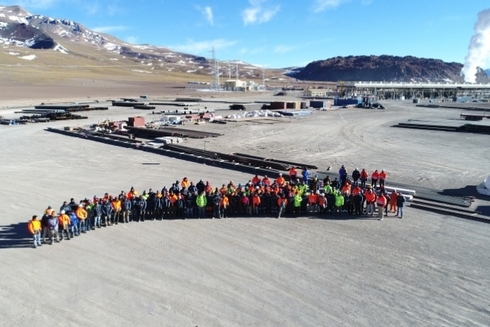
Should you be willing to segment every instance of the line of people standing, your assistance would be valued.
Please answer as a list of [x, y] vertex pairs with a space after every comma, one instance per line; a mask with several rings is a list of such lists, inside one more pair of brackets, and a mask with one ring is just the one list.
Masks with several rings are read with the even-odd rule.
[[388, 195], [384, 191], [384, 177], [377, 194], [374, 188], [366, 185], [365, 170], [359, 173], [359, 177], [353, 173], [352, 180], [348, 178], [346, 170], [342, 167], [345, 171], [332, 181], [328, 176], [323, 180], [319, 180], [317, 174], [312, 179], [308, 170], [304, 168], [299, 179], [295, 168], [290, 169], [288, 180], [280, 174], [277, 178], [255, 176], [243, 185], [232, 182], [213, 188], [210, 183], [202, 180], [195, 184], [184, 177], [181, 181], [177, 181], [170, 186], [154, 191], [150, 189], [139, 194], [133, 187], [127, 192], [122, 191], [116, 196], [105, 193], [103, 197], [95, 197], [77, 202], [73, 199], [63, 202], [57, 213], [50, 205], [45, 211], [40, 221], [35, 215], [29, 223], [29, 230], [34, 236], [34, 246], [68, 240], [95, 229], [135, 221], [196, 218], [219, 218], [257, 216], [272, 217], [310, 215], [322, 216], [335, 214], [342, 215], [373, 215], [375, 206], [388, 209], [388, 202], [392, 210], [402, 217], [404, 198], [401, 194], [394, 192]]

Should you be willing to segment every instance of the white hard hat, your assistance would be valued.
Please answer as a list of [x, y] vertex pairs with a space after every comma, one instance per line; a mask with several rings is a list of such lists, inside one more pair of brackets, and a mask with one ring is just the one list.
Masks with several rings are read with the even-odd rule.
[[61, 212], [61, 214], [65, 214], [65, 210], [61, 210], [60, 214]]

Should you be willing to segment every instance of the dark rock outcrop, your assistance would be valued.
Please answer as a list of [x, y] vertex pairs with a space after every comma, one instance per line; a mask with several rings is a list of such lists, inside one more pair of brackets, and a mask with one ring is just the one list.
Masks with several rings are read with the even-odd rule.
[[[325, 60], [316, 61], [309, 64], [300, 71], [291, 72], [290, 76], [302, 80], [325, 81], [382, 81], [405, 82], [450, 82], [459, 83], [464, 82], [464, 77], [460, 75], [463, 64], [453, 62], [447, 63], [441, 60], [420, 58], [410, 56], [402, 57], [383, 55], [381, 56], [359, 56], [337, 57]], [[477, 82], [482, 83], [490, 83], [490, 77], [480, 68], [477, 74]]]

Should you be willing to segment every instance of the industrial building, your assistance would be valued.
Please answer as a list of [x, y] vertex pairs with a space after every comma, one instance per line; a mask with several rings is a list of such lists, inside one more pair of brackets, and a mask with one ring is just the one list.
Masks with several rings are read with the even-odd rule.
[[385, 82], [338, 82], [337, 87], [340, 95], [346, 97], [355, 97], [365, 95], [375, 95], [382, 99], [399, 99], [399, 100], [420, 98], [437, 99], [446, 99], [450, 101], [454, 101], [461, 97], [467, 97], [467, 99], [486, 99], [490, 98], [490, 84], [468, 84], [464, 83], [460, 84], [438, 83], [407, 83]]

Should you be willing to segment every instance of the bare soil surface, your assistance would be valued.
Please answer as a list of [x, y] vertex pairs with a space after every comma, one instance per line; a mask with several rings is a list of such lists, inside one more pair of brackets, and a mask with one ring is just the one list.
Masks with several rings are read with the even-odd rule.
[[[87, 113], [89, 120], [18, 126], [0, 126], [0, 193], [3, 203], [0, 219], [0, 274], [3, 278], [0, 289], [0, 322], [1, 326], [52, 325], [118, 326], [487, 326], [490, 319], [490, 235], [490, 225], [406, 208], [405, 219], [389, 217], [381, 221], [368, 219], [250, 218], [163, 221], [123, 224], [87, 233], [72, 240], [32, 249], [26, 223], [34, 213], [40, 216], [48, 204], [57, 210], [64, 200], [81, 199], [108, 192], [116, 194], [133, 186], [138, 190], [159, 189], [185, 176], [195, 181], [205, 179], [217, 186], [227, 181], [246, 182], [252, 176], [240, 173], [46, 132], [43, 128], [92, 123], [106, 119], [121, 119], [140, 114], [147, 119], [158, 117], [145, 111], [111, 107], [109, 111]], [[242, 152], [316, 164], [323, 170], [330, 165], [336, 171], [343, 163], [347, 168], [386, 169], [392, 180], [441, 189], [458, 189], [478, 184], [490, 173], [489, 136], [403, 129], [390, 126], [407, 119], [425, 117], [451, 118], [460, 114], [458, 110], [424, 109], [401, 103], [388, 103], [388, 110], [345, 109], [315, 113], [310, 117], [278, 119], [274, 124], [255, 122], [201, 125], [186, 127], [223, 132], [224, 136], [207, 140], [206, 148], [224, 152]], [[2, 114], [14, 115], [10, 108], [26, 100], [36, 103], [50, 100], [81, 101], [80, 96], [104, 99], [106, 95], [131, 96], [146, 94], [161, 98], [181, 93], [132, 87], [96, 88], [84, 94], [69, 86], [63, 93], [47, 88], [38, 93], [12, 88], [17, 97], [2, 92]], [[214, 95], [221, 99], [278, 99], [269, 95]], [[203, 140], [189, 140], [187, 146], [204, 147]]]

